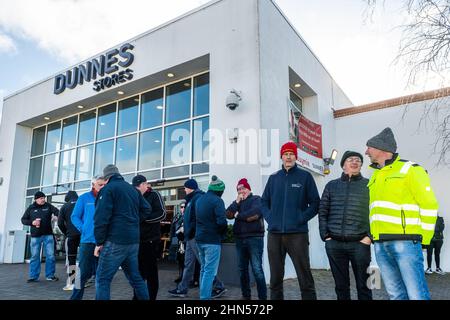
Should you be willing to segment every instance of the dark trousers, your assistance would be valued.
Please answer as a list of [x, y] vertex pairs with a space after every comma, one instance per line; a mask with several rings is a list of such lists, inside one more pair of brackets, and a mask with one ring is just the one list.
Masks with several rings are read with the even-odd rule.
[[[140, 242], [139, 249], [138, 259], [139, 263], [139, 270], [142, 277], [147, 285], [150, 300], [156, 300], [157, 295], [159, 287], [158, 267], [157, 260], [159, 256], [160, 250], [160, 241], [158, 240], [148, 242]], [[135, 295], [132, 299], [136, 299]]]
[[283, 287], [283, 282], [285, 270], [285, 264], [286, 252], [290, 256], [296, 271], [297, 277], [301, 291], [302, 300], [317, 300], [316, 295], [314, 281], [310, 268], [309, 251], [309, 233], [281, 234], [269, 233], [267, 246], [268, 248], [268, 255], [270, 267], [270, 291], [272, 300], [284, 300]]
[[98, 262], [98, 258], [94, 256], [95, 244], [93, 243], [81, 243], [79, 251], [79, 265], [78, 270], [76, 274], [75, 284], [72, 293], [71, 300], [82, 300], [85, 286], [86, 282], [90, 279], [92, 275], [95, 275], [95, 271]]
[[80, 237], [82, 236], [78, 235], [80, 236], [67, 237], [66, 242], [67, 240], [67, 244], [66, 251], [68, 265], [76, 265], [76, 260], [78, 252], [78, 248], [80, 244]]
[[436, 268], [440, 268], [440, 254], [443, 243], [443, 240], [432, 240], [429, 246], [426, 246], [427, 250], [427, 262], [428, 268], [431, 268], [433, 251], [434, 250]]
[[366, 245], [358, 241], [345, 242], [333, 240], [329, 240], [325, 242], [326, 251], [335, 283], [335, 290], [338, 300], [351, 300], [350, 291], [349, 263], [351, 263], [357, 288], [358, 300], [372, 300], [372, 292], [367, 286], [367, 280], [369, 276], [367, 272], [371, 260], [370, 245]]
[[245, 298], [251, 298], [251, 294], [249, 270], [249, 264], [251, 265], [253, 274], [256, 282], [258, 295], [259, 300], [267, 300], [267, 290], [264, 272], [262, 266], [262, 262], [264, 243], [263, 237], [249, 237], [245, 238], [236, 238], [236, 246], [238, 257], [240, 276], [240, 281], [242, 296]]

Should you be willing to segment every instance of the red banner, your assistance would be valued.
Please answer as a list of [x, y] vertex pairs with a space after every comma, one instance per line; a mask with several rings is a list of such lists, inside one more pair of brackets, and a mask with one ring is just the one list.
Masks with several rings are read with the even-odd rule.
[[302, 115], [300, 115], [299, 122], [299, 149], [315, 157], [322, 159], [322, 134], [321, 125], [315, 123], [309, 120]]

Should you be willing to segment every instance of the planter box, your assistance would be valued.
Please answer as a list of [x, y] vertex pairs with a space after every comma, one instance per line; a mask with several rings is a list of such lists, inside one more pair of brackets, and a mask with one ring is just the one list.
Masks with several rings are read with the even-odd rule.
[[[221, 256], [218, 272], [218, 276], [220, 280], [224, 283], [225, 287], [230, 286], [228, 285], [240, 287], [240, 274], [238, 264], [237, 250], [236, 249], [235, 243], [222, 243]], [[249, 263], [250, 286], [254, 284], [254, 279], [252, 269]]]

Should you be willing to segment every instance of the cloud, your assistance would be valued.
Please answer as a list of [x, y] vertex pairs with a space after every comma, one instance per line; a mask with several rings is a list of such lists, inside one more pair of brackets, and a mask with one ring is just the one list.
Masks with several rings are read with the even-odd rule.
[[0, 32], [0, 52], [14, 53], [17, 52], [17, 48], [15, 44], [13, 39], [7, 35]]
[[36, 42], [41, 49], [45, 50], [64, 62], [74, 63], [87, 58], [174, 18], [209, 1], [206, 0], [129, 0], [125, 2], [121, 0], [99, 0], [95, 1], [83, 0], [14, 0], [0, 0], [0, 27], [15, 36]]

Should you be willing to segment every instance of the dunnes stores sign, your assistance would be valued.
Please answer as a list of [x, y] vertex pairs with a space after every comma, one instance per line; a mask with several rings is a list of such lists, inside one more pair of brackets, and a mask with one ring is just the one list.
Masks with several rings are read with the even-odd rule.
[[[91, 82], [91, 80], [95, 80], [93, 83], [93, 90], [98, 92], [102, 90], [125, 82], [133, 78], [133, 70], [128, 67], [134, 62], [134, 56], [131, 51], [135, 48], [132, 44], [126, 43], [118, 49], [114, 49], [109, 51], [104, 54], [85, 63], [77, 66], [63, 74], [60, 74], [55, 77], [54, 84], [54, 94], [61, 94], [66, 88], [73, 89], [78, 85], [82, 85], [86, 82]], [[123, 70], [119, 71], [120, 66]]]

